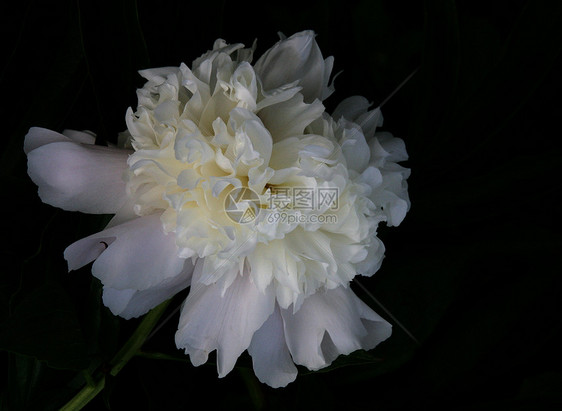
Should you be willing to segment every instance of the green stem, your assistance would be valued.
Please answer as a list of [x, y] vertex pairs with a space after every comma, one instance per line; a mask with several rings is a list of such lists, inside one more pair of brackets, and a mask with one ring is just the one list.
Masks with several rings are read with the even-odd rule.
[[139, 351], [136, 355], [139, 357], [148, 359], [161, 360], [173, 361], [187, 363], [191, 364], [188, 356], [182, 355], [182, 356], [166, 354], [164, 353]]
[[105, 377], [103, 377], [94, 385], [87, 385], [79, 392], [67, 403], [59, 410], [64, 411], [69, 411], [80, 410], [92, 400], [97, 394], [101, 392], [105, 385]]
[[115, 356], [111, 363], [112, 367], [110, 373], [112, 376], [116, 376], [129, 360], [136, 355], [166, 309], [171, 300], [168, 300], [153, 309], [147, 314], [129, 339]]
[[256, 410], [261, 410], [264, 406], [264, 394], [261, 385], [254, 374], [246, 368], [236, 367], [241, 375], [244, 382], [248, 391], [248, 393]]
[[[112, 376], [116, 376], [131, 358], [137, 354], [145, 341], [165, 311], [171, 300], [171, 299], [162, 303], [150, 311], [144, 318], [131, 336], [110, 362], [111, 369], [109, 373]], [[61, 411], [71, 411], [80, 410], [101, 392], [105, 385], [105, 374], [94, 385], [88, 384], [69, 401], [66, 405], [61, 408]]]

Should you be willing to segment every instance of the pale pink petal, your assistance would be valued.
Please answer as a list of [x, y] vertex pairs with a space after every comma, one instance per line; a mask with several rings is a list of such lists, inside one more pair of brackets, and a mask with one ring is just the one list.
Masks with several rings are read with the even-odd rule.
[[96, 135], [92, 132], [88, 131], [80, 131], [67, 129], [63, 130], [62, 134], [68, 137], [73, 141], [78, 143], [87, 144], [95, 144]]
[[288, 347], [295, 363], [303, 365], [312, 370], [317, 370], [327, 366], [338, 356], [342, 354], [346, 355], [359, 349], [371, 349], [391, 335], [391, 325], [380, 317], [360, 300], [350, 289], [341, 286], [332, 290], [316, 293], [306, 299], [299, 310], [295, 313], [290, 309], [281, 311], [285, 326], [285, 334]]
[[253, 359], [253, 367], [255, 374], [260, 381], [274, 388], [283, 387], [295, 380], [298, 372], [293, 362], [286, 343], [283, 322], [278, 306], [277, 305], [273, 313], [262, 326], [260, 329], [255, 332], [248, 350]]
[[33, 150], [37, 148], [45, 145], [50, 143], [59, 142], [68, 142], [72, 141], [70, 138], [59, 133], [48, 129], [37, 127], [32, 127], [25, 136], [24, 141], [24, 151], [26, 155]]
[[96, 259], [92, 267], [92, 272], [105, 286], [118, 289], [127, 289], [144, 290], [157, 286], [167, 279], [177, 276], [184, 267], [185, 259], [177, 257], [178, 249], [175, 243], [175, 237], [173, 233], [167, 235], [163, 230], [159, 214], [147, 215], [113, 227], [75, 242], [66, 249], [64, 254], [70, 270], [77, 269]]
[[208, 286], [198, 282], [196, 269], [192, 283], [192, 288], [182, 309], [178, 330], [175, 338], [177, 347], [184, 350], [190, 357], [192, 364], [197, 366], [206, 362], [210, 352], [217, 350], [217, 366], [219, 377], [223, 377], [232, 370], [238, 357], [248, 348], [254, 334], [264, 323], [273, 311], [275, 298], [270, 287], [262, 293], [251, 281], [249, 275], [238, 275], [232, 284], [225, 290], [222, 284], [216, 283]]
[[32, 127], [25, 136], [24, 143], [24, 152], [27, 154], [34, 149], [53, 142], [74, 142], [86, 144], [95, 144], [95, 134], [88, 131], [64, 130], [62, 134], [45, 128], [37, 127]]
[[190, 285], [191, 276], [193, 271], [193, 265], [191, 260], [185, 260], [185, 264], [183, 270], [176, 276], [165, 280], [155, 287], [144, 290], [127, 289], [121, 290], [109, 287], [104, 287], [103, 292], [103, 302], [111, 311], [114, 315], [118, 315], [126, 319], [137, 317], [143, 315], [153, 308], [170, 298]]
[[[115, 213], [124, 203], [126, 198], [125, 183], [123, 179], [123, 174], [127, 167], [128, 150], [124, 150], [88, 144], [80, 144], [72, 142], [57, 141], [44, 144], [32, 149], [28, 154], [28, 174], [38, 187], [38, 193], [43, 202], [67, 210], [98, 214], [104, 214]], [[34, 146], [40, 140], [32, 140], [29, 147]], [[42, 138], [48, 138], [48, 134], [44, 134]], [[67, 137], [60, 135], [63, 139]]]

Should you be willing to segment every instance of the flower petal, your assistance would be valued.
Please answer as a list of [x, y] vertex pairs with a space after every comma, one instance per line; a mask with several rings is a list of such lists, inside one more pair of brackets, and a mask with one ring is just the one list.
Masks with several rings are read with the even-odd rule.
[[301, 87], [305, 102], [309, 103], [317, 99], [322, 100], [328, 97], [333, 90], [328, 84], [333, 64], [333, 58], [324, 59], [315, 38], [314, 32], [309, 30], [297, 33], [288, 38], [281, 40], [263, 54], [253, 67], [262, 80], [263, 89], [267, 91], [298, 80]]
[[370, 147], [372, 154], [372, 162], [378, 166], [384, 166], [388, 162], [399, 162], [408, 160], [408, 155], [406, 150], [404, 141], [401, 138], [395, 137], [390, 133], [386, 132], [380, 132], [376, 134], [375, 138], [370, 141]]
[[26, 135], [24, 141], [24, 151], [26, 155], [33, 150], [44, 145], [55, 142], [67, 142], [72, 141], [67, 137], [54, 131], [48, 129], [37, 127], [32, 127]]
[[356, 171], [360, 173], [364, 171], [368, 164], [370, 159], [370, 152], [369, 147], [362, 132], [361, 128], [357, 127], [354, 123], [348, 122], [343, 118], [340, 122], [342, 126], [342, 136], [340, 140], [340, 144], [342, 148], [342, 153], [345, 157], [348, 168]]
[[145, 290], [159, 285], [164, 281], [178, 275], [184, 267], [185, 259], [177, 257], [178, 248], [175, 243], [175, 236], [171, 234], [166, 234], [163, 230], [159, 214], [154, 214], [135, 219], [110, 228], [75, 242], [66, 249], [64, 254], [70, 270], [79, 268], [96, 259], [92, 269], [92, 274], [101, 280], [105, 286], [122, 290], [126, 289]]
[[73, 141], [78, 143], [91, 144], [95, 144], [95, 134], [88, 131], [64, 130], [62, 134], [51, 130], [39, 127], [32, 127], [25, 136], [24, 143], [24, 152], [27, 154], [34, 149], [53, 142], [69, 142]]
[[355, 267], [358, 274], [366, 276], [371, 276], [378, 271], [382, 263], [384, 256], [385, 251], [385, 247], [382, 241], [377, 237], [373, 236], [369, 244], [366, 249], [367, 255], [361, 262], [356, 263]]
[[223, 286], [220, 282], [208, 286], [198, 282], [196, 276], [196, 270], [189, 295], [182, 309], [178, 330], [175, 337], [177, 348], [185, 349], [185, 353], [189, 354], [194, 367], [206, 362], [210, 352], [217, 349], [217, 366], [219, 377], [223, 377], [232, 370], [238, 357], [248, 348], [254, 334], [264, 323], [274, 310], [274, 299], [271, 286], [263, 293], [250, 281], [250, 275], [238, 275], [232, 284], [223, 292]]
[[88, 131], [80, 131], [67, 129], [63, 131], [63, 135], [70, 138], [74, 142], [86, 144], [95, 144], [96, 137], [95, 133]]
[[111, 311], [114, 315], [118, 315], [126, 319], [138, 317], [146, 313], [153, 308], [170, 298], [190, 285], [191, 276], [193, 271], [193, 265], [191, 260], [186, 260], [183, 270], [175, 277], [164, 280], [162, 283], [155, 287], [144, 290], [126, 289], [122, 290], [109, 287], [104, 287], [103, 292], [103, 302]]
[[337, 121], [343, 118], [360, 126], [366, 139], [369, 140], [375, 135], [376, 128], [382, 126], [383, 122], [383, 117], [379, 106], [369, 111], [368, 109], [371, 104], [369, 103], [367, 99], [361, 96], [352, 96], [345, 99], [337, 106], [332, 115], [333, 119]]
[[266, 107], [259, 112], [259, 116], [265, 126], [272, 136], [274, 144], [286, 138], [303, 135], [307, 126], [317, 119], [321, 117], [324, 110], [323, 104], [317, 100], [310, 104], [304, 103], [302, 94], [295, 94], [291, 99]]
[[352, 96], [342, 100], [334, 110], [332, 114], [332, 118], [336, 121], [340, 120], [342, 116], [347, 120], [353, 122], [362, 114], [365, 113], [370, 105], [369, 101], [365, 97], [359, 96]]
[[272, 151], [272, 138], [269, 132], [258, 116], [248, 110], [237, 108], [230, 111], [230, 117], [229, 126], [235, 130], [238, 136], [242, 135], [249, 140], [247, 144], [241, 139], [236, 148], [237, 151], [236, 156], [244, 160], [246, 157], [251, 158], [250, 153], [257, 153], [258, 157], [263, 160], [263, 164], [267, 166], [270, 160]]
[[285, 334], [288, 347], [295, 363], [303, 365], [312, 370], [316, 370], [328, 366], [339, 354], [348, 354], [359, 349], [371, 349], [391, 335], [391, 325], [366, 306], [349, 288], [340, 287], [324, 292], [319, 292], [307, 298], [297, 312], [293, 313], [291, 309], [281, 311], [285, 326]]
[[68, 137], [44, 132], [39, 133], [35, 131], [29, 133], [26, 139], [26, 149], [31, 149], [28, 153], [28, 174], [39, 188], [39, 195], [43, 202], [70, 211], [78, 211], [97, 214], [114, 213], [123, 205], [126, 199], [125, 183], [122, 176], [127, 167], [128, 150], [124, 150], [88, 144], [81, 144], [63, 140]]
[[260, 381], [274, 388], [284, 387], [291, 382], [295, 380], [298, 372], [292, 360], [286, 343], [282, 317], [278, 306], [277, 305], [273, 313], [262, 326], [260, 329], [255, 332], [248, 350], [249, 354], [252, 356], [254, 372]]
[[383, 209], [386, 216], [388, 226], [398, 226], [403, 220], [410, 207], [407, 179], [410, 174], [410, 170], [399, 165], [396, 162], [408, 160], [408, 157], [403, 140], [392, 136], [392, 134], [385, 132], [378, 132], [370, 142], [370, 149], [372, 154], [370, 164], [380, 169], [383, 180], [381, 184], [372, 191], [371, 198], [375, 204]]

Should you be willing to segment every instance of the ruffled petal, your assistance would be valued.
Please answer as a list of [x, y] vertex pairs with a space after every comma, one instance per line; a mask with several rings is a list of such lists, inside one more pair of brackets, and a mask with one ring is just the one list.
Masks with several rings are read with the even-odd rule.
[[178, 249], [175, 243], [175, 236], [171, 234], [166, 234], [163, 230], [159, 214], [153, 214], [148, 216], [140, 217], [122, 224], [110, 228], [75, 242], [66, 249], [64, 255], [70, 270], [82, 267], [95, 259], [92, 269], [92, 274], [101, 280], [105, 286], [123, 290], [127, 289], [144, 290], [157, 286], [167, 279], [177, 276], [184, 267], [185, 259], [177, 257]]
[[371, 349], [391, 335], [391, 325], [366, 306], [349, 288], [340, 287], [324, 292], [319, 292], [307, 298], [296, 313], [289, 309], [281, 311], [285, 326], [285, 334], [288, 347], [295, 363], [303, 365], [312, 370], [316, 370], [328, 366], [340, 354], [346, 355], [358, 349]]
[[333, 90], [328, 84], [334, 59], [330, 58], [325, 60], [315, 39], [315, 33], [309, 30], [294, 34], [288, 38], [281, 40], [263, 54], [253, 67], [261, 79], [264, 90], [271, 90], [298, 80], [301, 87], [305, 102], [309, 103], [317, 99], [322, 100], [328, 97]]
[[361, 115], [367, 111], [370, 105], [369, 101], [365, 97], [359, 96], [351, 96], [341, 101], [338, 105], [334, 110], [332, 114], [333, 119], [336, 121], [340, 120], [342, 117], [349, 121], [353, 122]]
[[370, 197], [375, 204], [383, 209], [383, 211], [387, 218], [387, 226], [397, 226], [402, 222], [410, 208], [410, 204], [407, 180], [410, 174], [410, 170], [399, 165], [396, 162], [408, 160], [408, 157], [403, 140], [392, 136], [392, 134], [385, 132], [378, 132], [370, 142], [371, 158], [370, 164], [379, 168], [382, 176], [382, 181], [380, 185], [373, 190]]
[[42, 129], [41, 133], [37, 131], [30, 132], [26, 138], [25, 150], [29, 150], [28, 155], [28, 174], [39, 188], [38, 193], [43, 202], [67, 210], [98, 214], [115, 213], [124, 203], [126, 199], [125, 183], [122, 177], [127, 167], [128, 150], [71, 142], [68, 137]]
[[369, 140], [374, 136], [377, 128], [383, 126], [383, 117], [379, 106], [372, 110], [368, 110], [371, 105], [366, 98], [359, 96], [352, 96], [345, 99], [337, 106], [332, 115], [335, 121], [341, 120], [342, 116], [346, 120], [354, 123], [360, 126], [366, 139]]
[[372, 236], [370, 244], [366, 247], [367, 255], [365, 259], [355, 264], [356, 269], [358, 274], [366, 276], [371, 276], [378, 271], [382, 263], [384, 256], [385, 251], [385, 247], [382, 241], [378, 237]]
[[162, 283], [155, 287], [144, 290], [126, 289], [122, 290], [109, 287], [104, 287], [103, 292], [103, 302], [111, 311], [114, 315], [118, 315], [126, 319], [138, 317], [146, 313], [150, 310], [189, 286], [193, 270], [193, 265], [191, 260], [185, 260], [184, 269], [175, 277], [164, 280]]
[[317, 100], [310, 104], [304, 103], [302, 94], [297, 94], [290, 99], [277, 104], [266, 107], [260, 111], [259, 116], [265, 126], [272, 136], [275, 143], [290, 137], [296, 136], [300, 136], [305, 133], [305, 128], [317, 119], [321, 117], [324, 110], [324, 105]]
[[342, 127], [342, 136], [340, 140], [340, 144], [342, 149], [342, 153], [346, 160], [347, 165], [349, 169], [352, 169], [360, 173], [363, 172], [369, 163], [370, 157], [370, 152], [369, 147], [362, 132], [361, 128], [357, 127], [354, 123], [348, 122], [344, 119], [340, 119], [340, 123]]
[[238, 357], [248, 348], [254, 334], [264, 323], [273, 311], [275, 298], [270, 287], [262, 293], [251, 281], [249, 275], [238, 275], [231, 285], [225, 291], [222, 284], [216, 283], [208, 286], [198, 282], [196, 270], [192, 284], [191, 291], [182, 308], [178, 330], [175, 338], [177, 347], [186, 351], [195, 367], [206, 362], [211, 351], [217, 350], [217, 366], [219, 377], [223, 377], [232, 370]]
[[253, 367], [255, 374], [262, 383], [265, 383], [274, 388], [284, 387], [295, 380], [297, 375], [298, 371], [293, 362], [286, 343], [282, 317], [278, 305], [272, 314], [262, 326], [260, 329], [255, 332], [248, 350], [253, 359]]

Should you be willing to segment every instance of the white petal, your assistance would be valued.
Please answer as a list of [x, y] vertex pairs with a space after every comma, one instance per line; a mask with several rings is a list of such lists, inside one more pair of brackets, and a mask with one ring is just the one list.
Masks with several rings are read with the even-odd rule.
[[290, 310], [282, 310], [282, 314], [285, 325], [285, 334], [288, 347], [295, 363], [303, 365], [312, 370], [316, 370], [327, 366], [340, 354], [348, 354], [359, 349], [370, 349], [391, 335], [391, 326], [370, 309], [348, 288], [340, 287], [324, 292], [319, 292], [307, 298], [295, 314]]
[[339, 120], [343, 128], [340, 144], [342, 148], [342, 153], [346, 159], [347, 167], [360, 173], [363, 172], [369, 163], [370, 157], [370, 152], [369, 147], [362, 132], [362, 130], [353, 123], [350, 123], [344, 120]]
[[362, 129], [366, 139], [368, 140], [372, 138], [375, 134], [377, 127], [381, 127], [383, 124], [383, 116], [379, 106], [374, 109], [366, 112], [358, 117], [355, 121]]
[[360, 126], [366, 139], [369, 140], [375, 135], [376, 128], [382, 126], [383, 122], [383, 117], [379, 106], [369, 111], [368, 109], [371, 104], [369, 103], [367, 99], [361, 96], [353, 96], [345, 99], [337, 106], [332, 115], [335, 121], [337, 121], [343, 118]]
[[43, 128], [37, 127], [32, 127], [28, 132], [25, 137], [24, 142], [24, 152], [27, 154], [33, 150], [44, 145], [55, 142], [70, 142], [71, 139], [61, 134], [51, 130]]
[[103, 292], [103, 302], [111, 311], [114, 315], [118, 315], [126, 319], [138, 317], [146, 313], [153, 308], [170, 298], [190, 285], [190, 281], [193, 270], [193, 265], [191, 260], [185, 260], [185, 264], [183, 269], [180, 274], [175, 277], [167, 279], [157, 286], [146, 290], [141, 290], [129, 289], [121, 290], [109, 287], [104, 287]]
[[[80, 144], [72, 142], [56, 141], [32, 149], [28, 154], [28, 174], [39, 188], [39, 196], [45, 203], [71, 211], [79, 211], [89, 213], [115, 213], [124, 203], [126, 198], [125, 183], [122, 177], [127, 167], [127, 158], [130, 151], [100, 146]], [[43, 133], [41, 138], [30, 138], [28, 148], [38, 144], [40, 139], [45, 139], [53, 137]]]
[[256, 63], [254, 68], [261, 78], [264, 90], [271, 90], [299, 79], [299, 85], [303, 87], [302, 91], [305, 101], [309, 103], [317, 99], [322, 100], [332, 93], [328, 85], [329, 79], [334, 60], [330, 58], [324, 60], [313, 31], [303, 31], [280, 41], [264, 53]]
[[379, 132], [370, 142], [371, 157], [370, 164], [380, 169], [383, 180], [382, 183], [372, 191], [370, 198], [376, 205], [382, 208], [387, 218], [387, 225], [392, 226], [398, 226], [403, 220], [410, 207], [410, 202], [407, 189], [407, 180], [410, 174], [410, 170], [399, 165], [396, 162], [408, 160], [408, 156], [402, 139], [393, 137], [390, 133], [384, 132]]
[[105, 228], [107, 229], [124, 223], [128, 221], [132, 220], [138, 217], [134, 210], [135, 204], [135, 198], [131, 197], [127, 197], [126, 201], [121, 207], [121, 208], [116, 211], [116, 213], [110, 221]]
[[361, 262], [356, 263], [355, 267], [358, 274], [366, 276], [371, 276], [378, 271], [382, 263], [384, 256], [385, 251], [385, 247], [382, 241], [378, 237], [374, 236], [371, 240], [370, 244], [366, 247], [367, 255]]
[[160, 68], [155, 68], [140, 70], [139, 73], [142, 77], [153, 83], [157, 85], [162, 84], [166, 80], [169, 75], [177, 73], [178, 70], [177, 67], [158, 67]]
[[407, 190], [407, 184], [401, 173], [395, 172], [383, 172], [383, 187], [378, 189], [373, 192], [372, 197], [376, 200], [374, 201], [379, 207], [383, 208], [383, 211], [387, 218], [386, 222], [388, 226], [398, 226], [404, 219], [410, 207], [410, 202]]
[[73, 141], [78, 143], [89, 144], [95, 144], [96, 134], [90, 131], [79, 131], [67, 129], [63, 131], [62, 135], [69, 137]]
[[207, 286], [197, 282], [194, 276], [190, 293], [182, 309], [178, 330], [175, 337], [177, 347], [189, 354], [193, 365], [197, 366], [206, 362], [210, 352], [217, 349], [217, 366], [219, 377], [223, 377], [233, 369], [237, 359], [248, 347], [256, 330], [260, 328], [273, 311], [274, 307], [274, 297], [271, 291], [271, 287], [264, 293], [260, 292], [250, 281], [250, 275], [238, 275], [223, 295], [223, 285], [218, 283]]
[[268, 130], [264, 126], [260, 118], [253, 113], [245, 109], [236, 108], [231, 111], [229, 125], [238, 133], [242, 132], [248, 138], [251, 143], [251, 147], [242, 147], [246, 150], [256, 150], [265, 165], [269, 163], [271, 156], [273, 143], [272, 138]]
[[363, 337], [361, 342], [363, 350], [369, 350], [375, 348], [380, 343], [384, 341], [390, 337], [392, 333], [392, 325], [381, 317], [355, 295], [350, 291], [353, 297], [356, 309], [358, 310], [363, 325], [367, 331], [367, 335]]
[[249, 354], [252, 356], [254, 372], [260, 381], [274, 388], [284, 387], [291, 382], [295, 380], [298, 372], [293, 362], [286, 344], [282, 318], [278, 306], [273, 313], [262, 326], [259, 330], [255, 332], [248, 350]]
[[303, 102], [303, 95], [297, 94], [288, 100], [266, 107], [260, 111], [259, 116], [267, 129], [272, 135], [274, 143], [278, 142], [286, 138], [303, 135], [306, 127], [321, 116], [324, 111], [324, 107], [320, 101], [316, 100], [311, 104], [307, 104]]
[[88, 264], [98, 258], [116, 238], [116, 232], [114, 231], [106, 230], [82, 239], [75, 242], [66, 248], [64, 252], [64, 257], [67, 262], [69, 271], [76, 270]]
[[147, 215], [113, 227], [75, 242], [66, 249], [64, 254], [70, 270], [74, 270], [96, 259], [92, 269], [93, 275], [100, 279], [105, 286], [118, 289], [129, 289], [144, 290], [159, 285], [165, 280], [174, 277], [180, 273], [184, 266], [185, 259], [177, 257], [177, 248], [174, 235], [164, 233], [159, 214]]
[[390, 133], [386, 132], [380, 132], [375, 134], [375, 138], [370, 143], [371, 147], [375, 149], [373, 153], [373, 157], [383, 157], [386, 161], [395, 162], [399, 162], [408, 160], [408, 155], [406, 150], [404, 141], [401, 138], [395, 137]]
[[95, 144], [95, 134], [88, 131], [64, 130], [62, 134], [48, 129], [37, 127], [31, 127], [24, 139], [24, 152], [27, 154], [34, 149], [50, 143], [59, 142], [69, 142], [73, 141], [78, 143], [89, 144]]
[[383, 178], [380, 170], [375, 167], [369, 166], [362, 172], [359, 178], [359, 181], [371, 187], [371, 190], [374, 190], [382, 184]]
[[341, 101], [335, 109], [332, 114], [333, 119], [336, 121], [340, 120], [342, 116], [347, 120], [353, 122], [362, 114], [365, 113], [370, 105], [369, 101], [365, 97], [359, 96], [351, 96]]

